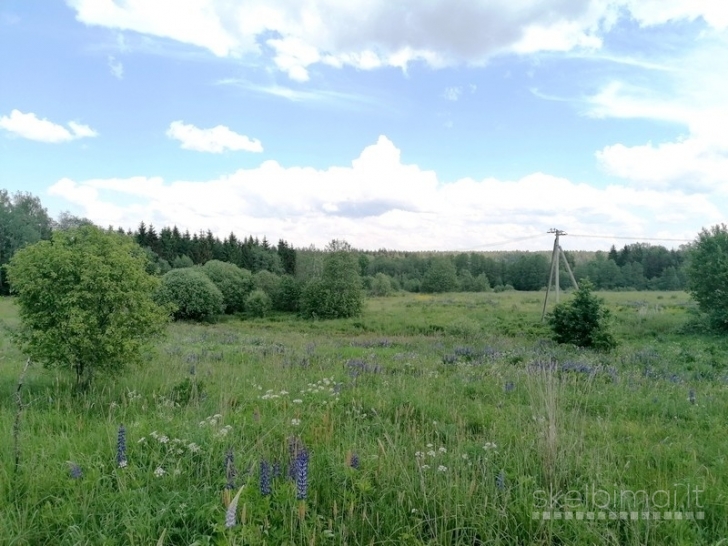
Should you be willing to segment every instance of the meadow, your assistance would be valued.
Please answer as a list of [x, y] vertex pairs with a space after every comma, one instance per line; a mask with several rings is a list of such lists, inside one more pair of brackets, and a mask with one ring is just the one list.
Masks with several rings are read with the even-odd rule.
[[[728, 340], [705, 332], [688, 296], [681, 292], [600, 293], [612, 312], [619, 348], [608, 354], [555, 345], [540, 318], [544, 291], [430, 295], [410, 295], [367, 299], [365, 314], [358, 318], [327, 321], [302, 320], [283, 314], [260, 319], [227, 318], [216, 324], [175, 323], [145, 357], [145, 364], [114, 378], [98, 376], [89, 392], [73, 396], [73, 374], [30, 366], [20, 390], [21, 412], [15, 397], [25, 359], [9, 339], [18, 319], [11, 299], [0, 301], [0, 545], [205, 545], [209, 544], [404, 545], [728, 545], [728, 433]], [[19, 463], [17, 467], [13, 429], [17, 418]], [[240, 493], [234, 513], [227, 506]]]

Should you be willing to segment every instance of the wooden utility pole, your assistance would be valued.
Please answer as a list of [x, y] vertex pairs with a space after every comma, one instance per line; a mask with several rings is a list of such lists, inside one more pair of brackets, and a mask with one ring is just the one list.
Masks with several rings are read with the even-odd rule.
[[559, 242], [559, 237], [563, 235], [568, 235], [563, 231], [552, 227], [548, 232], [555, 234], [555, 239], [552, 254], [549, 280], [543, 307], [542, 316], [542, 321], [544, 320], [549, 293], [553, 281], [555, 280], [556, 303], [559, 304], [560, 294], [560, 278], [559, 255], [563, 260], [573, 285], [578, 290], [578, 286], [569, 264], [564, 254]]

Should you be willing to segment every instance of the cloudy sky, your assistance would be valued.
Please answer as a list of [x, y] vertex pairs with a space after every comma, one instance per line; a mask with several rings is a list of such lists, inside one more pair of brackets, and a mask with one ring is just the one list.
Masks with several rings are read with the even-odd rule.
[[0, 5], [0, 188], [37, 194], [54, 216], [65, 209], [104, 225], [135, 227], [141, 221], [196, 230], [283, 238], [300, 247], [342, 237], [358, 248], [424, 249], [548, 249], [553, 241], [546, 231], [554, 226], [570, 233], [561, 245], [567, 249], [604, 249], [642, 240], [673, 247], [694, 238], [701, 227], [727, 221], [728, 195], [728, 2], [709, 0], [1, 0]]

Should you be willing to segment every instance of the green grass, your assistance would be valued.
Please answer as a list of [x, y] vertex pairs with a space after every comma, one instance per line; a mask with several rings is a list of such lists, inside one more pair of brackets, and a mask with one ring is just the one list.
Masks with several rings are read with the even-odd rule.
[[[728, 438], [723, 433], [728, 407], [725, 339], [688, 333], [692, 306], [685, 293], [606, 293], [620, 347], [610, 355], [555, 346], [540, 319], [544, 293], [506, 293], [411, 295], [369, 300], [363, 317], [332, 321], [303, 321], [284, 315], [252, 320], [228, 319], [216, 325], [172, 324], [167, 337], [150, 352], [145, 365], [115, 378], [98, 378], [90, 393], [72, 397], [72, 375], [31, 366], [21, 393], [24, 406], [20, 419], [21, 465], [15, 473], [12, 430], [17, 410], [13, 396], [25, 359], [0, 332], [0, 481], [0, 544], [184, 544], [503, 544], [718, 545], [728, 536]], [[703, 520], [533, 520], [549, 492], [556, 509], [620, 511], [613, 491], [643, 491], [668, 510], [704, 511]], [[289, 464], [288, 442], [298, 436], [310, 451], [307, 500], [297, 502], [295, 485], [285, 477]], [[270, 497], [260, 495], [260, 460], [281, 462], [283, 477], [274, 480]], [[235, 528], [224, 528], [226, 504], [243, 483]], [[116, 459], [118, 429], [126, 428], [128, 466], [119, 469]], [[0, 299], [0, 318], [9, 330], [18, 325], [12, 302]], [[235, 490], [226, 489], [225, 454], [233, 453]], [[640, 512], [651, 506], [626, 500], [623, 510]], [[700, 488], [697, 508], [684, 487]], [[84, 472], [78, 480], [69, 475], [72, 463]], [[359, 469], [349, 467], [352, 453], [359, 457]]]

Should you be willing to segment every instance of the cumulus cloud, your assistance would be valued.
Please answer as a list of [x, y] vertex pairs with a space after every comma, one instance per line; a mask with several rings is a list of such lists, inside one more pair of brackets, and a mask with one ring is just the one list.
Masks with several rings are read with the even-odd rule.
[[33, 113], [23, 113], [14, 108], [9, 115], [0, 117], [0, 128], [24, 138], [35, 141], [51, 143], [61, 143], [78, 139], [98, 136], [97, 132], [88, 126], [71, 121], [67, 124], [68, 128], [50, 121], [44, 118], [40, 119]]
[[242, 3], [223, 0], [191, 0], [175, 4], [164, 0], [67, 0], [81, 23], [121, 30], [129, 30], [156, 37], [169, 39], [206, 49], [221, 58], [271, 54], [274, 65], [294, 80], [307, 81], [310, 67], [318, 63], [336, 67], [349, 66], [364, 70], [387, 66], [405, 68], [410, 62], [421, 61], [433, 67], [461, 64], [482, 64], [495, 55], [506, 53], [526, 54], [544, 51], [567, 51], [575, 49], [596, 49], [602, 47], [602, 36], [621, 16], [632, 17], [641, 25], [654, 25], [672, 21], [701, 19], [716, 28], [726, 28], [728, 15], [721, 2], [709, 0], [516, 0], [507, 2], [488, 0], [453, 1], [387, 0], [314, 0], [303, 4], [295, 0], [248, 0]]
[[209, 129], [200, 129], [191, 124], [186, 124], [181, 121], [173, 121], [165, 134], [170, 138], [180, 141], [182, 148], [190, 150], [214, 153], [221, 153], [227, 150], [234, 151], [262, 152], [263, 148], [260, 141], [237, 133], [225, 126], [219, 125]]
[[[48, 190], [80, 208], [83, 215], [104, 225], [136, 226], [142, 220], [194, 230], [209, 229], [222, 237], [233, 231], [242, 236], [250, 233], [275, 239], [281, 236], [298, 246], [323, 245], [333, 238], [344, 238], [357, 247], [419, 250], [477, 248], [508, 239], [544, 235], [530, 243], [514, 242], [509, 248], [548, 249], [551, 242], [545, 232], [554, 225], [578, 234], [649, 236], [692, 239], [703, 224], [722, 220], [720, 209], [704, 195], [617, 186], [600, 189], [538, 172], [514, 181], [467, 178], [445, 184], [435, 173], [401, 161], [400, 150], [383, 135], [348, 165], [317, 169], [309, 167], [284, 167], [275, 161], [266, 161], [256, 168], [242, 170], [208, 181], [166, 181], [157, 177], [141, 177], [76, 181], [64, 177]], [[603, 248], [609, 241], [585, 239], [572, 243], [578, 248]]]

